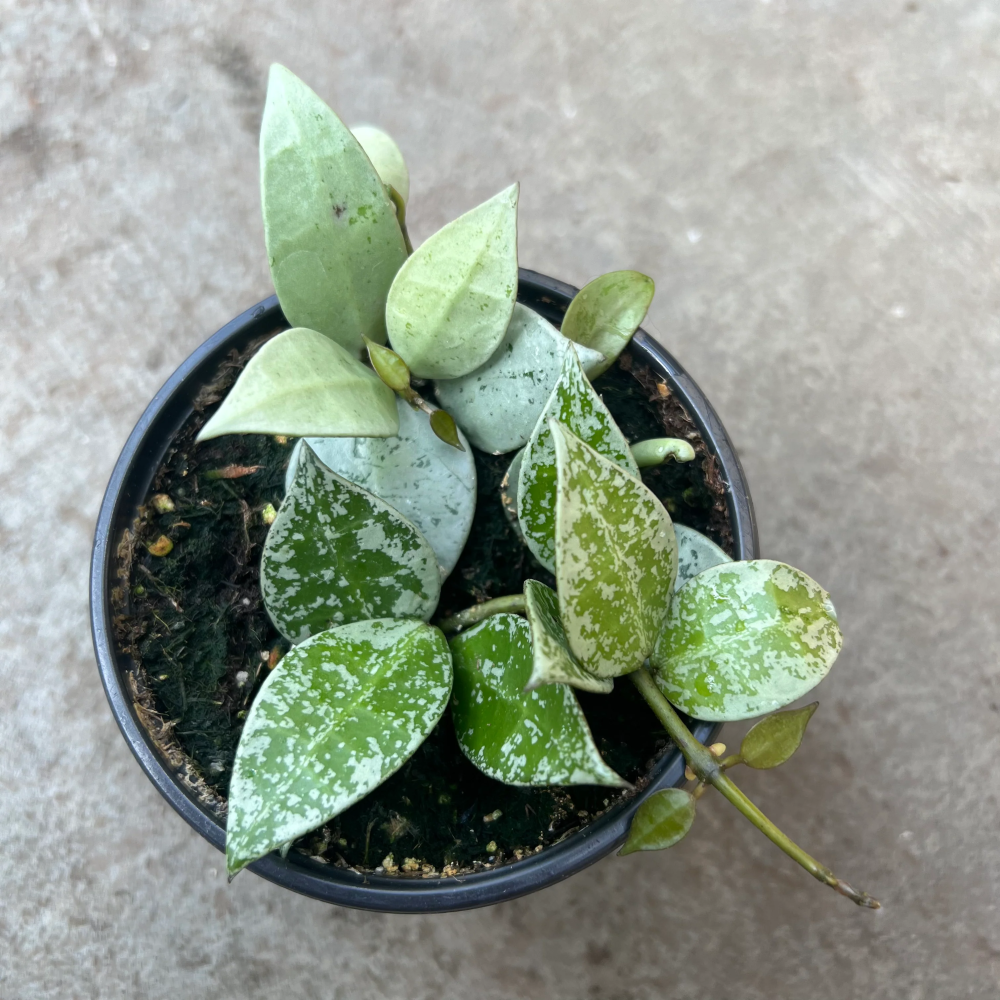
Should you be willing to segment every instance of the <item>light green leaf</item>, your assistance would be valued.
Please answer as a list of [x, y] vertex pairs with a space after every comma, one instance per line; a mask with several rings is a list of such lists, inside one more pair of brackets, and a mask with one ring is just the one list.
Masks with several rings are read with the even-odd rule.
[[815, 702], [799, 709], [782, 711], [763, 719], [750, 729], [742, 741], [740, 755], [742, 762], [755, 769], [769, 769], [781, 765], [795, 753], [801, 744], [807, 726], [819, 703]]
[[551, 420], [557, 458], [558, 484], [556, 503], [556, 576], [561, 617], [571, 650], [588, 671], [602, 677], [618, 676], [638, 669], [650, 654], [669, 609], [677, 562], [676, 540], [669, 515], [655, 495], [640, 481]]
[[273, 282], [284, 314], [292, 325], [307, 327], [329, 336], [357, 356], [361, 352], [363, 335], [380, 344], [385, 342], [384, 308], [391, 283], [407, 256], [395, 209], [374, 167], [355, 137], [322, 100], [289, 70], [275, 63], [271, 68], [260, 138], [261, 191], [265, 237]]
[[468, 758], [484, 773], [506, 784], [523, 786], [589, 784], [623, 787], [627, 785], [602, 759], [571, 687], [554, 683], [529, 692], [523, 691], [532, 669], [531, 635], [527, 621], [513, 614], [497, 614], [450, 640], [455, 672], [452, 712], [459, 744]]
[[633, 443], [631, 447], [632, 453], [637, 465], [640, 469], [660, 465], [669, 457], [673, 457], [676, 462], [687, 462], [695, 459], [695, 451], [689, 442], [674, 438], [655, 438]]
[[610, 367], [627, 344], [642, 321], [653, 298], [655, 287], [652, 279], [638, 272], [626, 270], [608, 273], [591, 281], [575, 296], [567, 310], [561, 329], [565, 336], [604, 355], [606, 360], [591, 377], [595, 377]]
[[432, 548], [416, 527], [387, 503], [326, 468], [307, 444], [298, 455], [293, 482], [269, 531], [263, 551], [260, 574], [264, 605], [277, 629], [294, 643], [331, 627], [371, 618], [392, 617], [430, 618], [436, 608], [440, 590], [440, 575]]
[[677, 541], [677, 575], [675, 583], [675, 590], [679, 589], [690, 579], [712, 566], [732, 561], [731, 557], [706, 536], [687, 526], [674, 523], [674, 528]]
[[652, 662], [658, 687], [673, 704], [694, 718], [712, 721], [733, 721], [755, 717], [787, 705], [812, 689], [826, 674], [840, 651], [842, 638], [829, 595], [809, 576], [783, 563], [767, 560], [729, 562], [711, 567], [687, 582], [674, 596], [665, 626], [655, 646]]
[[199, 433], [197, 441], [235, 433], [342, 436], [369, 435], [382, 438], [398, 432], [395, 395], [379, 378], [336, 342], [311, 329], [295, 328], [282, 332], [263, 345], [246, 366], [220, 407]]
[[559, 612], [557, 593], [536, 580], [527, 580], [524, 584], [527, 618], [530, 626], [533, 663], [532, 671], [525, 690], [532, 690], [542, 685], [558, 683], [597, 693], [610, 693], [613, 688], [613, 678], [600, 677], [587, 670], [571, 652]]
[[516, 531], [519, 537], [523, 540], [518, 518], [517, 492], [519, 481], [520, 468], [524, 454], [524, 448], [515, 454], [500, 484], [500, 494], [501, 504], [509, 522]]
[[516, 297], [517, 285], [516, 219], [518, 188], [515, 184], [437, 231], [406, 260], [391, 286], [386, 307], [386, 321], [392, 346], [418, 378], [453, 378], [465, 375], [482, 365], [493, 354], [507, 329]]
[[384, 383], [395, 392], [406, 393], [410, 388], [410, 373], [405, 363], [395, 352], [370, 340], [365, 337], [365, 344], [372, 367]]
[[[486, 363], [469, 374], [460, 378], [438, 381], [435, 387], [439, 402], [454, 416], [476, 448], [496, 454], [517, 450], [526, 444], [545, 405], [560, 376], [567, 351], [571, 349], [571, 342], [536, 312], [519, 303], [515, 307], [505, 335], [499, 346]], [[603, 361], [603, 355], [581, 346], [576, 350], [586, 372]]]
[[626, 842], [618, 853], [620, 857], [639, 851], [662, 850], [673, 846], [686, 836], [695, 818], [696, 801], [691, 793], [678, 788], [670, 788], [652, 794], [641, 804], [634, 815]]
[[532, 433], [520, 469], [517, 496], [519, 522], [528, 547], [543, 565], [553, 572], [555, 565], [555, 508], [556, 474], [555, 448], [549, 423], [553, 417], [573, 434], [632, 474], [638, 475], [638, 470], [627, 442], [583, 372], [574, 350], [566, 354], [561, 375]]
[[442, 717], [452, 684], [451, 656], [444, 635], [435, 628], [413, 620], [379, 619], [344, 625], [316, 635], [287, 653], [266, 679], [248, 715], [235, 758], [228, 799], [227, 868], [231, 877], [250, 862], [326, 823], [376, 788], [411, 756]]
[[[431, 427], [428, 415], [397, 398], [399, 435], [388, 438], [307, 438], [306, 442], [321, 462], [334, 472], [384, 501], [416, 527], [432, 547], [443, 579], [453, 570], [468, 538], [475, 512], [477, 489], [475, 462], [470, 449], [460, 451], [438, 438]], [[302, 445], [298, 443], [293, 451], [286, 477], [286, 491], [290, 490]]]
[[409, 174], [405, 160], [398, 146], [389, 135], [375, 126], [367, 125], [356, 125], [350, 130], [367, 155], [383, 183], [394, 188], [399, 194], [404, 204], [408, 203], [409, 191]]

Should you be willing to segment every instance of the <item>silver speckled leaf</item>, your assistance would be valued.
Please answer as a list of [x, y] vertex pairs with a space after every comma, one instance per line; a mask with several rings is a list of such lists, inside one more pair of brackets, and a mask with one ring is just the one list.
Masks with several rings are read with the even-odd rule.
[[441, 579], [433, 549], [416, 527], [388, 504], [325, 467], [307, 445], [299, 454], [294, 480], [268, 533], [261, 561], [261, 589], [266, 609], [278, 630], [294, 643], [331, 627], [371, 618], [392, 617], [430, 618], [438, 602]]
[[247, 717], [236, 754], [229, 791], [226, 853], [229, 876], [258, 858], [324, 824], [376, 788], [411, 756], [438, 722], [446, 706], [452, 683], [451, 655], [440, 630], [413, 620], [379, 619], [340, 626], [318, 634], [287, 653], [264, 682]]
[[806, 574], [785, 564], [769, 560], [721, 563], [700, 573], [675, 593], [667, 619], [651, 658], [658, 686], [671, 702], [691, 717], [712, 721], [733, 721], [755, 717], [789, 704], [812, 689], [825, 676], [841, 649], [842, 637], [828, 593]]
[[497, 614], [450, 640], [455, 672], [452, 709], [457, 738], [464, 753], [482, 772], [506, 784], [523, 786], [593, 784], [621, 787], [627, 785], [604, 761], [596, 747], [585, 718], [571, 687], [564, 685], [549, 685], [527, 692], [523, 690], [533, 667], [529, 623], [515, 614]]
[[596, 693], [610, 693], [613, 688], [613, 678], [600, 677], [587, 670], [576, 658], [571, 651], [559, 613], [557, 593], [538, 581], [528, 579], [524, 584], [526, 612], [531, 631], [533, 668], [525, 690], [531, 690], [544, 684], [560, 683]]
[[261, 195], [265, 238], [273, 282], [284, 314], [293, 326], [309, 327], [330, 337], [356, 355], [361, 352], [363, 335], [381, 344], [385, 341], [385, 302], [394, 277], [408, 256], [393, 205], [375, 168], [352, 133], [314, 92], [286, 68], [276, 64], [271, 67], [260, 138]]
[[619, 676], [639, 668], [650, 654], [668, 613], [677, 564], [676, 541], [670, 517], [661, 503], [641, 481], [614, 464], [553, 420], [552, 425], [557, 454], [558, 480], [556, 523], [556, 576], [561, 617], [571, 649], [587, 670], [602, 677]]
[[694, 529], [684, 525], [673, 523], [677, 542], [677, 575], [674, 589], [680, 589], [688, 580], [714, 565], [732, 561], [731, 557], [707, 537]]
[[[477, 495], [475, 462], [468, 445], [461, 451], [440, 440], [431, 429], [428, 415], [398, 398], [399, 435], [387, 438], [305, 438], [323, 465], [383, 500], [415, 525], [433, 548], [443, 579], [452, 571], [466, 543], [474, 515]], [[291, 458], [286, 476], [286, 492], [290, 486], [302, 444], [298, 442]]]
[[[538, 419], [561, 374], [564, 358], [572, 343], [533, 309], [518, 303], [515, 307], [504, 338], [497, 349], [485, 364], [464, 377], [438, 381], [434, 387], [441, 405], [450, 412], [475, 446], [484, 451], [499, 454], [519, 449], [527, 443]], [[603, 361], [603, 355], [586, 347], [576, 347], [585, 373]]]
[[555, 447], [548, 421], [554, 418], [576, 436], [633, 475], [639, 474], [627, 441], [585, 375], [574, 349], [566, 354], [561, 375], [535, 427], [525, 451], [520, 470], [517, 497], [519, 523], [529, 549], [550, 572], [555, 569], [555, 516], [556, 468]]
[[369, 369], [336, 342], [313, 330], [294, 328], [278, 334], [262, 346], [246, 366], [220, 406], [198, 435], [198, 441], [234, 433], [260, 433], [290, 435], [369, 435], [381, 437], [397, 434], [398, 426], [394, 393]]
[[489, 359], [505, 334], [517, 293], [517, 263], [516, 222], [518, 189], [516, 183], [442, 228], [416, 249], [399, 271], [391, 287], [386, 306], [386, 320], [391, 345], [418, 378], [455, 378], [469, 373]]

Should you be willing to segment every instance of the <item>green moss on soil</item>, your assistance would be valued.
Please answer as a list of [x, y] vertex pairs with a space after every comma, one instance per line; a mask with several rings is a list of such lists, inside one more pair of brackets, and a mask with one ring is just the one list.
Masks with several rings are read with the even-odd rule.
[[[231, 436], [194, 446], [194, 438], [215, 407], [207, 405], [185, 422], [159, 470], [150, 493], [169, 495], [176, 509], [159, 514], [148, 499], [136, 527], [130, 570], [128, 612], [120, 619], [119, 642], [134, 653], [158, 714], [172, 724], [173, 737], [212, 791], [224, 796], [245, 713], [274, 661], [288, 648], [266, 616], [259, 589], [258, 564], [267, 529], [261, 513], [268, 504], [279, 506], [291, 444], [266, 436]], [[621, 794], [597, 787], [513, 789], [485, 776], [469, 763], [457, 745], [448, 711], [437, 728], [400, 771], [361, 802], [295, 845], [303, 852], [335, 865], [373, 870], [388, 856], [410, 875], [468, 870], [516, 858], [559, 840], [620, 800]], [[702, 531], [732, 549], [721, 481], [688, 417], [648, 370], [634, 364], [628, 352], [595, 385], [629, 440], [668, 435], [689, 438], [699, 452], [695, 461], [643, 470], [643, 478], [678, 521]], [[520, 541], [501, 508], [498, 487], [511, 458], [475, 452], [480, 494], [470, 541], [443, 589], [438, 615], [442, 617], [489, 598], [520, 591], [527, 577], [555, 583]], [[631, 684], [622, 680], [610, 696], [578, 695], [599, 747], [608, 764], [633, 783], [639, 783], [670, 742]], [[152, 556], [147, 548], [163, 534], [174, 544], [167, 556]], [[234, 466], [253, 470], [234, 478], [213, 478], [213, 473]], [[227, 383], [246, 358], [228, 364]], [[205, 398], [215, 404], [225, 384]]]

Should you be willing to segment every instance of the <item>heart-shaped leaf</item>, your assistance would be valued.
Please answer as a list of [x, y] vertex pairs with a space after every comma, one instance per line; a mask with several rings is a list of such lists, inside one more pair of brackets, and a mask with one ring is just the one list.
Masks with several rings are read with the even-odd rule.
[[261, 185], [264, 231], [272, 277], [283, 312], [292, 325], [307, 327], [329, 336], [356, 355], [360, 353], [363, 335], [381, 344], [385, 341], [384, 305], [394, 277], [408, 255], [390, 196], [360, 144], [335, 114], [312, 90], [283, 66], [272, 65], [260, 136]]
[[[438, 381], [435, 387], [439, 402], [454, 416], [476, 448], [496, 454], [517, 450], [527, 443], [538, 419], [560, 376], [567, 351], [571, 349], [571, 342], [536, 312], [519, 303], [515, 307], [505, 335], [499, 346], [486, 363], [469, 374], [460, 378]], [[584, 370], [588, 371], [603, 360], [603, 355], [581, 346], [577, 351]]]
[[527, 621], [513, 614], [497, 614], [450, 640], [455, 672], [452, 712], [458, 741], [464, 753], [482, 772], [506, 784], [523, 786], [589, 784], [623, 787], [627, 785], [602, 759], [571, 687], [555, 683], [527, 692], [523, 690], [532, 670], [531, 634]]
[[755, 769], [769, 769], [781, 765], [795, 753], [801, 744], [807, 726], [819, 703], [815, 702], [799, 709], [782, 711], [763, 719], [751, 728], [742, 741], [740, 755], [742, 762]]
[[632, 474], [639, 474], [627, 441], [585, 375], [574, 350], [566, 353], [561, 375], [532, 433], [521, 464], [517, 495], [519, 522], [528, 547], [542, 564], [552, 572], [555, 567], [555, 518], [556, 454], [549, 422], [553, 418], [562, 424], [573, 434]]
[[675, 583], [675, 590], [680, 588], [690, 579], [712, 566], [732, 561], [731, 557], [706, 536], [687, 526], [673, 523], [677, 542], [677, 575]]
[[563, 334], [571, 340], [600, 352], [606, 359], [592, 375], [596, 377], [609, 367], [628, 343], [645, 316], [653, 297], [655, 287], [652, 279], [638, 272], [626, 270], [608, 273], [591, 281], [574, 297], [567, 311], [561, 327]]
[[651, 657], [657, 684], [671, 702], [691, 717], [711, 721], [733, 721], [755, 717], [783, 707], [810, 691], [825, 676], [841, 649], [842, 637], [828, 593], [806, 574], [785, 564], [769, 560], [717, 564], [694, 577], [675, 593], [665, 625]]
[[395, 396], [380, 378], [336, 342], [313, 330], [295, 328], [282, 332], [263, 345], [246, 366], [220, 406], [198, 435], [198, 441], [234, 433], [258, 433], [294, 436], [315, 435], [368, 435], [379, 437], [395, 435], [398, 430]]
[[673, 846], [686, 836], [694, 820], [696, 803], [692, 794], [679, 788], [670, 788], [652, 794], [641, 804], [634, 815], [626, 842], [618, 853], [621, 857], [639, 851], [662, 850]]
[[382, 617], [411, 617], [429, 619], [437, 606], [441, 579], [433, 549], [417, 528], [387, 503], [326, 468], [307, 444], [298, 455], [294, 478], [267, 537], [262, 556], [260, 573], [263, 602], [275, 626], [294, 643], [335, 625]]
[[662, 464], [671, 457], [678, 462], [685, 462], [692, 461], [695, 457], [695, 451], [691, 444], [683, 439], [671, 438], [655, 438], [636, 442], [631, 445], [631, 450], [636, 463], [640, 469], [656, 466]]
[[384, 185], [393, 187], [397, 191], [405, 205], [408, 201], [409, 193], [409, 174], [405, 160], [398, 146], [389, 135], [375, 126], [367, 125], [357, 125], [350, 130], [365, 152]]
[[231, 877], [250, 862], [324, 824], [376, 788], [411, 756], [442, 717], [452, 684], [451, 656], [444, 635], [435, 628], [413, 620], [378, 619], [339, 626], [312, 637], [286, 654], [266, 679], [246, 719], [235, 759], [228, 800], [227, 867]]
[[550, 421], [557, 458], [558, 480], [556, 503], [556, 575], [560, 613], [571, 650], [589, 672], [602, 677], [618, 676], [640, 668], [651, 652], [668, 613], [677, 565], [676, 539], [669, 515], [655, 495], [641, 482], [554, 421]]
[[[384, 501], [416, 527], [432, 547], [443, 579], [452, 571], [468, 538], [475, 512], [477, 489], [475, 462], [470, 449], [458, 450], [436, 437], [427, 414], [397, 398], [399, 434], [389, 438], [307, 438], [306, 442], [321, 462], [334, 472]], [[302, 445], [300, 441], [293, 452], [286, 477], [286, 491], [290, 491]]]
[[533, 663], [532, 671], [525, 690], [532, 690], [544, 684], [567, 684], [580, 689], [598, 693], [610, 693], [613, 688], [613, 678], [594, 675], [578, 661], [571, 651], [559, 613], [557, 593], [535, 579], [524, 582], [526, 612], [531, 631]]
[[410, 256], [392, 283], [386, 307], [386, 321], [392, 346], [418, 378], [453, 378], [468, 374], [488, 360], [502, 340], [511, 316], [517, 289], [516, 219], [518, 188], [515, 184], [440, 229]]

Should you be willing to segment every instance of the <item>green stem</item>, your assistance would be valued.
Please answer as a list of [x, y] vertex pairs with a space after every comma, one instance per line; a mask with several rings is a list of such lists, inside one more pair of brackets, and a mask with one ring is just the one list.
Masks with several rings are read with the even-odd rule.
[[387, 192], [394, 205], [396, 211], [398, 223], [403, 236], [407, 255], [412, 255], [413, 249], [408, 233], [405, 220], [405, 204], [399, 192], [391, 185], [386, 185]]
[[506, 595], [480, 603], [436, 623], [438, 627], [445, 633], [458, 632], [495, 614], [505, 612], [523, 612], [525, 608], [525, 598], [523, 594]]
[[681, 751], [700, 781], [712, 785], [756, 827], [815, 878], [861, 906], [876, 909], [880, 908], [880, 903], [867, 893], [857, 891], [804, 851], [772, 823], [747, 797], [723, 771], [717, 759], [689, 731], [673, 707], [660, 691], [650, 673], [643, 667], [630, 675], [638, 689]]

